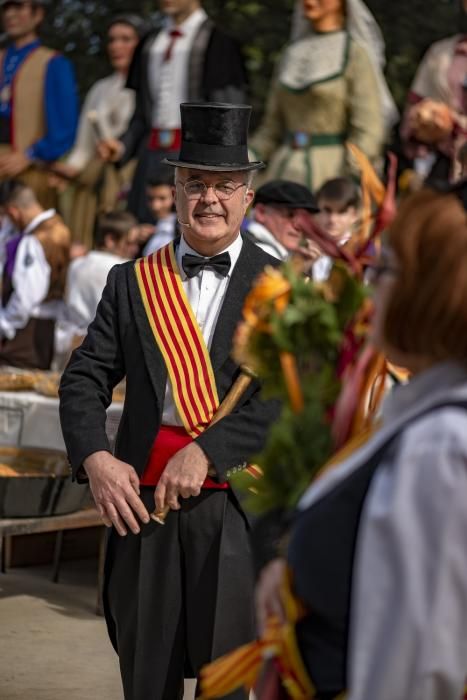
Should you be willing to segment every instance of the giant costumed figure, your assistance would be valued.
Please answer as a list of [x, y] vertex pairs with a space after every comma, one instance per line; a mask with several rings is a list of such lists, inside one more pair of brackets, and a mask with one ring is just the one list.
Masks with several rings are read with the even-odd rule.
[[345, 147], [346, 141], [355, 144], [373, 162], [379, 161], [385, 137], [385, 126], [394, 123], [397, 113], [382, 73], [384, 42], [377, 24], [368, 9], [361, 0], [301, 0], [297, 3], [292, 28], [292, 41], [283, 52], [276, 75], [273, 80], [264, 118], [250, 142], [251, 154], [269, 162], [265, 179], [287, 179], [302, 183], [314, 190], [328, 179], [352, 173], [355, 169]]
[[458, 179], [462, 171], [461, 163], [456, 163], [457, 156], [466, 141], [467, 129], [467, 0], [460, 0], [459, 15], [459, 30], [457, 34], [443, 39], [432, 44], [424, 56], [419, 66], [409, 92], [401, 132], [404, 154], [408, 158], [417, 177], [404, 180], [402, 184], [414, 184], [425, 178], [436, 165], [434, 175], [449, 180]]

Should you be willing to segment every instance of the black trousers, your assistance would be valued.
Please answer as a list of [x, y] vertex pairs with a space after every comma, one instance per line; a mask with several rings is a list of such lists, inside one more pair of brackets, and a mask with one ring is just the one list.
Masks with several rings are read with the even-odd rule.
[[[230, 492], [206, 490], [199, 497], [183, 500], [180, 512], [170, 511], [164, 527], [152, 522], [143, 527], [141, 535], [120, 537], [113, 530], [110, 535], [107, 554], [104, 602], [109, 633], [119, 657], [125, 700], [176, 700], [183, 695], [183, 677], [197, 677], [203, 665], [254, 638], [253, 588], [254, 584], [248, 529], [246, 522]], [[142, 488], [141, 496], [148, 509], [154, 510], [153, 488]], [[232, 700], [243, 700], [248, 697], [242, 690], [228, 696]]]

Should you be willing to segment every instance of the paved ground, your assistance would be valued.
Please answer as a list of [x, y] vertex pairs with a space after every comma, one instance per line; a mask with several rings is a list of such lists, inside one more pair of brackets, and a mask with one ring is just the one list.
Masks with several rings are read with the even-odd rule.
[[50, 581], [50, 567], [32, 567], [10, 570], [6, 575], [0, 575], [0, 661], [1, 671], [0, 700], [7, 700], [103, 700], [122, 700], [117, 660], [107, 638], [104, 620], [95, 614], [97, 563], [91, 560], [84, 562], [67, 562], [62, 565], [60, 582], [56, 585]]
[[[0, 700], [123, 700], [120, 682], [117, 659], [108, 640], [104, 620], [95, 614], [97, 561], [88, 560], [77, 562], [65, 562], [61, 565], [60, 582], [55, 584], [50, 581], [51, 566], [10, 569], [7, 574], [0, 574]], [[186, 685], [185, 700], [192, 700], [194, 694], [193, 683], [188, 681]]]

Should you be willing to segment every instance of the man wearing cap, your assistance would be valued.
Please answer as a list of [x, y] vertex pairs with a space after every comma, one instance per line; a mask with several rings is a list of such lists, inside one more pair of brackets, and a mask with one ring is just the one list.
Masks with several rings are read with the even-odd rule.
[[180, 147], [180, 103], [199, 101], [240, 103], [245, 99], [246, 74], [240, 49], [237, 42], [218, 28], [202, 8], [200, 0], [159, 0], [160, 8], [166, 18], [165, 26], [151, 33], [139, 44], [129, 75], [127, 86], [136, 92], [136, 105], [133, 117], [127, 130], [119, 140], [108, 140], [101, 144], [100, 153], [103, 158], [118, 161], [121, 166], [137, 156], [138, 164], [128, 202], [128, 208], [141, 221], [152, 222], [153, 218], [148, 208], [145, 195], [146, 183], [157, 171], [157, 166], [164, 157], [175, 157]]
[[38, 29], [44, 18], [46, 0], [0, 0], [0, 9], [2, 24], [10, 42], [8, 48], [0, 52], [0, 179], [7, 179], [19, 176], [36, 192], [43, 206], [53, 205], [53, 191], [48, 187], [46, 175], [35, 167], [35, 163], [53, 162], [65, 154], [73, 146], [78, 118], [77, 89], [72, 67], [69, 61], [55, 51], [41, 45], [38, 35]]
[[294, 215], [298, 209], [304, 209], [312, 213], [317, 213], [319, 209], [315, 198], [309, 189], [303, 185], [287, 180], [275, 180], [262, 185], [256, 192], [247, 234], [253, 242], [266, 252], [282, 261], [287, 260], [292, 254], [298, 255], [311, 265], [322, 254], [319, 249], [310, 239], [304, 239], [297, 225]]
[[[262, 448], [269, 424], [277, 414], [277, 404], [260, 401], [258, 382], [253, 380], [227, 416], [215, 422], [216, 412], [242, 371], [230, 356], [233, 335], [241, 315], [245, 297], [263, 267], [277, 262], [239, 234], [241, 222], [254, 195], [250, 177], [262, 164], [248, 160], [247, 135], [251, 108], [244, 105], [191, 103], [181, 105], [182, 136], [179, 157], [166, 161], [175, 168], [176, 208], [183, 236], [150, 256], [112, 268], [95, 318], [81, 347], [75, 351], [62, 379], [60, 390], [62, 428], [74, 477], [87, 480], [105, 523], [111, 527], [107, 552], [104, 603], [110, 637], [119, 655], [125, 700], [173, 700], [181, 697], [184, 677], [196, 677], [204, 663], [255, 637], [252, 600], [253, 579], [247, 521], [229, 481], [234, 472], [247, 467], [248, 459]], [[111, 400], [113, 387], [126, 376], [126, 399], [113, 457], [105, 432], [106, 409]], [[166, 514], [164, 527], [149, 518], [154, 510]], [[231, 698], [247, 698], [242, 691]]]

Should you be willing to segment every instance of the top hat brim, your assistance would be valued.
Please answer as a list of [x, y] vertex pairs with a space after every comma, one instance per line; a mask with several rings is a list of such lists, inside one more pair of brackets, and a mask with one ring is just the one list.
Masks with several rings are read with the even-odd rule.
[[262, 161], [253, 161], [248, 163], [238, 164], [210, 164], [165, 158], [164, 157], [162, 163], [177, 167], [186, 168], [197, 170], [201, 170], [221, 172], [229, 172], [250, 171], [262, 169], [266, 166]]

